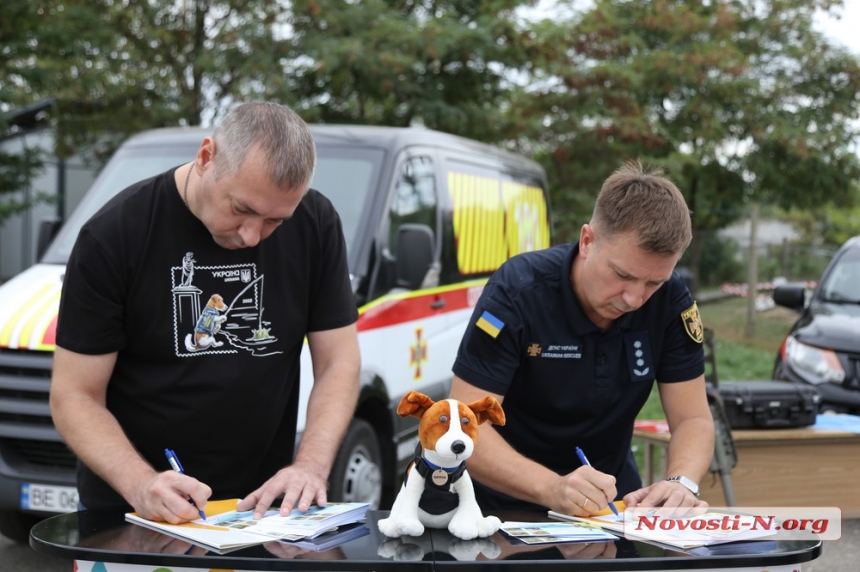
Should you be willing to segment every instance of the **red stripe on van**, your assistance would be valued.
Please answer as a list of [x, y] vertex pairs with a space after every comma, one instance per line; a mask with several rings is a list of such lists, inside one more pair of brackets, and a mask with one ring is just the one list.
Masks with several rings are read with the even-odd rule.
[[[357, 325], [358, 331], [365, 331], [418, 320], [441, 315], [455, 311], [474, 307], [483, 285], [468, 287], [447, 291], [429, 293], [425, 295], [411, 296], [387, 300], [372, 306], [363, 312], [359, 317]], [[470, 290], [474, 299], [470, 301]]]
[[55, 346], [56, 342], [56, 330], [58, 321], [58, 317], [55, 315], [53, 319], [48, 326], [45, 332], [41, 343], [44, 345]]

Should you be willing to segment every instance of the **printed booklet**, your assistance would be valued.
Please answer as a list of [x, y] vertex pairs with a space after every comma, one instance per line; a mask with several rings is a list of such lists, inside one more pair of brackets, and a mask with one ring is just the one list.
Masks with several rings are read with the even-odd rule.
[[501, 531], [513, 539], [525, 544], [536, 544], [574, 542], [599, 542], [616, 540], [617, 536], [609, 533], [596, 526], [580, 522], [509, 522], [502, 523]]
[[619, 511], [619, 516], [614, 515], [608, 507], [590, 517], [580, 517], [549, 511], [548, 515], [552, 518], [560, 520], [587, 523], [632, 540], [639, 540], [684, 550], [717, 544], [756, 539], [772, 535], [773, 532], [754, 526], [754, 517], [745, 515], [708, 511], [698, 515], [687, 517], [662, 517], [654, 513], [636, 514], [632, 511], [625, 511], [626, 505], [622, 502], [617, 500], [615, 504]]
[[308, 540], [341, 526], [362, 521], [369, 505], [365, 503], [329, 503], [324, 507], [313, 506], [304, 514], [295, 508], [290, 515], [281, 517], [277, 508], [271, 509], [260, 519], [253, 519], [253, 511], [235, 511], [239, 498], [208, 502], [204, 511], [206, 519], [200, 519], [177, 525], [145, 519], [133, 512], [125, 514], [125, 520], [193, 543], [223, 554], [240, 548], [275, 540]]

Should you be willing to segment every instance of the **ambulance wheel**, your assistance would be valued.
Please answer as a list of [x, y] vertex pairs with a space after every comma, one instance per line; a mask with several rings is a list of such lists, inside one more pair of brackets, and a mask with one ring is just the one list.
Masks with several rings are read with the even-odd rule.
[[24, 513], [14, 510], [0, 510], [0, 532], [9, 539], [15, 542], [28, 545], [30, 529], [36, 524], [45, 518], [44, 516], [38, 516]]
[[349, 426], [334, 463], [329, 479], [330, 484], [329, 497], [331, 501], [352, 502], [365, 502], [370, 504], [370, 509], [379, 509], [381, 501], [383, 485], [382, 472], [382, 457], [376, 433], [369, 423], [361, 419], [353, 419]]

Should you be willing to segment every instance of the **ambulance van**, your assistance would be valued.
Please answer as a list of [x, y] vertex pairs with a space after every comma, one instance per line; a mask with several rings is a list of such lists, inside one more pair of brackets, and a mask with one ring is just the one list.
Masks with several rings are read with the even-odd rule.
[[[312, 125], [319, 159], [312, 185], [330, 198], [341, 216], [347, 244], [350, 274], [359, 315], [358, 326], [362, 363], [360, 399], [330, 477], [330, 500], [370, 502], [374, 507], [388, 508], [417, 443], [417, 419], [397, 417], [396, 408], [403, 394], [416, 389], [438, 400], [448, 395], [456, 351], [473, 308], [489, 275], [510, 256], [550, 246], [551, 224], [545, 174], [536, 162], [485, 144], [427, 129], [356, 126]], [[144, 132], [129, 139], [116, 152], [35, 265], [0, 287], [0, 533], [25, 542], [29, 527], [41, 517], [76, 509], [75, 459], [54, 428], [47, 405], [59, 301], [65, 266], [81, 225], [111, 197], [130, 184], [190, 160], [209, 130], [169, 128]], [[304, 412], [313, 379], [307, 346], [301, 360], [299, 433], [305, 425]], [[235, 279], [244, 283], [243, 298], [254, 299], [248, 293], [263, 286], [240, 274]], [[192, 309], [201, 307], [190, 288], [176, 293]], [[186, 261], [177, 260], [178, 273]]]

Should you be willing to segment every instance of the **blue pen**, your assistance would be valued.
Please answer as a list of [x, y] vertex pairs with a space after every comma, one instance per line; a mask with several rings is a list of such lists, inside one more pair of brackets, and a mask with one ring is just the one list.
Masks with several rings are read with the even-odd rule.
[[[174, 451], [169, 449], [165, 449], [165, 455], [173, 470], [181, 474], [184, 474], [184, 470], [179, 460]], [[198, 511], [202, 520], [206, 520], [205, 513], [201, 510], [199, 508], [191, 497], [189, 496], [188, 500]]]
[[[578, 457], [581, 463], [586, 466], [591, 466], [591, 465], [584, 453], [579, 447], [576, 447], [575, 450]], [[610, 508], [615, 515], [619, 516], [617, 509], [612, 501], [610, 499], [609, 506]]]

